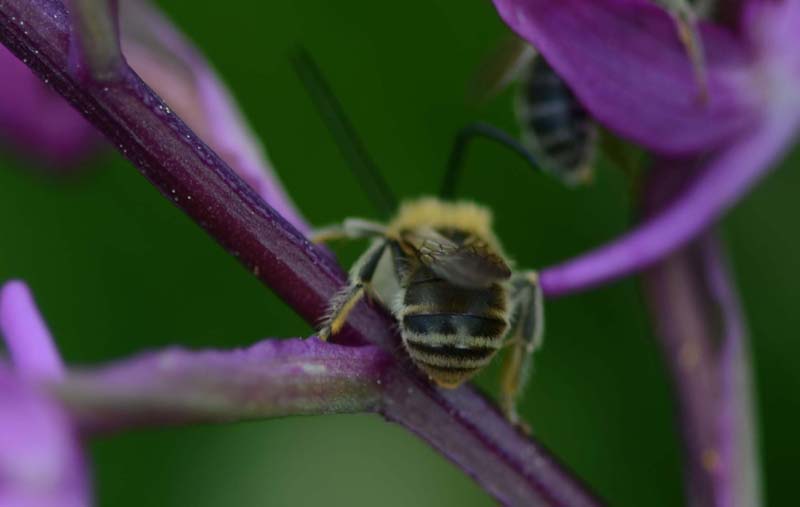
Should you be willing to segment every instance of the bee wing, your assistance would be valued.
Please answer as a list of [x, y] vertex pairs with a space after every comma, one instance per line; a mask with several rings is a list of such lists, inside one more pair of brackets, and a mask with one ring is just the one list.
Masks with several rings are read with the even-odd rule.
[[437, 275], [456, 285], [469, 288], [483, 288], [494, 282], [505, 280], [511, 277], [511, 269], [501, 257], [492, 251], [487, 243], [479, 239], [472, 237], [463, 243], [457, 243], [431, 229], [419, 229], [404, 234], [402, 240], [416, 251], [421, 262], [431, 269]]
[[524, 40], [512, 34], [506, 37], [481, 61], [475, 74], [468, 84], [467, 95], [467, 100], [472, 103], [482, 102], [496, 95], [516, 80], [522, 69], [536, 57], [536, 50]]

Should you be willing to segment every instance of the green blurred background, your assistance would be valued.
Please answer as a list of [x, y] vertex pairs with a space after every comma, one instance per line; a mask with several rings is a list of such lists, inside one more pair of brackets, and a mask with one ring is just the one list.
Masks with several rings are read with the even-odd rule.
[[[465, 84], [480, 59], [506, 33], [488, 1], [416, 0], [399, 3], [343, 1], [268, 2], [235, 0], [215, 9], [201, 2], [160, 2], [173, 19], [207, 55], [234, 92], [296, 202], [315, 225], [352, 216], [376, 216], [301, 89], [287, 61], [287, 50], [300, 41], [314, 54], [395, 191], [405, 198], [437, 190], [453, 133], [471, 120], [484, 119], [510, 130], [514, 128], [508, 92], [480, 109], [465, 104]], [[21, 277], [29, 281], [67, 359], [72, 364], [94, 364], [174, 343], [192, 347], [235, 347], [266, 337], [308, 336], [311, 329], [148, 184], [125, 159], [108, 151], [77, 177], [56, 180], [35, 172], [32, 165], [7, 153], [0, 154], [0, 278]], [[490, 505], [494, 503], [473, 482], [406, 431], [369, 415], [294, 418], [223, 426], [146, 430], [91, 442], [95, 487], [99, 505], [221, 506], [340, 505]], [[548, 334], [522, 409], [539, 438], [613, 506], [673, 506], [682, 504], [681, 471], [669, 389], [635, 279], [547, 304]], [[793, 433], [800, 424], [800, 377], [796, 365], [800, 314], [794, 306], [800, 273], [800, 241], [796, 234], [800, 158], [795, 154], [724, 221], [752, 332], [767, 495], [772, 506], [791, 503], [800, 445]], [[569, 192], [547, 177], [526, 171], [514, 155], [481, 143], [472, 152], [460, 194], [492, 205], [506, 249], [525, 267], [541, 267], [582, 252], [622, 232], [631, 221], [629, 184], [619, 171], [603, 166], [591, 187]], [[337, 246], [342, 263], [350, 264], [365, 245]], [[476, 381], [487, 390], [495, 385], [497, 371], [491, 368]]]

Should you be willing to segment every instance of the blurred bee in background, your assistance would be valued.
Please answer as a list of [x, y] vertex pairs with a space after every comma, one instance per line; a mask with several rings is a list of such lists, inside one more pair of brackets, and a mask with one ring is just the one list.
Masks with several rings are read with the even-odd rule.
[[[515, 114], [520, 130], [520, 142], [540, 168], [571, 187], [589, 183], [593, 177], [595, 156], [598, 142], [599, 128], [566, 84], [544, 58], [540, 56], [532, 46], [515, 36], [511, 36], [492, 52], [480, 67], [468, 91], [470, 101], [483, 100], [496, 94], [514, 82], [518, 82], [514, 104]], [[698, 97], [704, 102], [707, 92], [707, 79], [702, 44], [697, 28], [698, 19], [708, 14], [713, 7], [713, 0], [702, 0], [692, 3], [688, 0], [651, 0], [670, 12], [675, 22], [677, 33], [690, 60], [698, 86]], [[481, 126], [482, 135], [487, 135], [488, 126]], [[470, 136], [470, 131], [466, 130], [463, 136]], [[500, 137], [496, 131], [493, 137]]]
[[497, 93], [514, 82], [518, 81], [514, 104], [515, 114], [520, 130], [520, 143], [530, 154], [540, 168], [570, 187], [585, 184], [592, 180], [594, 160], [598, 135], [598, 127], [564, 81], [558, 75], [552, 67], [525, 41], [511, 35], [483, 62], [468, 92], [471, 99], [482, 100]]
[[344, 239], [372, 239], [371, 245], [351, 268], [348, 283], [331, 301], [330, 308], [319, 329], [319, 338], [326, 339], [342, 330], [350, 312], [364, 296], [376, 299], [389, 309], [397, 320], [404, 347], [412, 361], [438, 386], [449, 389], [458, 387], [487, 365], [500, 350], [507, 347], [501, 383], [500, 406], [511, 422], [522, 425], [516, 411], [516, 402], [530, 370], [532, 353], [542, 344], [543, 326], [542, 294], [535, 271], [514, 271], [492, 229], [492, 217], [488, 208], [469, 202], [451, 202], [431, 197], [405, 202], [396, 210], [395, 201], [312, 59], [304, 50], [298, 50], [293, 56], [293, 64], [337, 143], [364, 186], [371, 191], [376, 205], [387, 213], [397, 213], [385, 224], [350, 218], [340, 224], [318, 230], [311, 239], [316, 242]]

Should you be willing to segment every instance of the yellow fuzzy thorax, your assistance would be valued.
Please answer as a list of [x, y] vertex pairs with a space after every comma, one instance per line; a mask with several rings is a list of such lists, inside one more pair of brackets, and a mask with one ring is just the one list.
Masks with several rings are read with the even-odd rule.
[[401, 231], [429, 227], [436, 229], [456, 229], [472, 234], [486, 241], [495, 248], [500, 249], [499, 243], [492, 230], [492, 213], [488, 208], [469, 201], [448, 202], [432, 197], [423, 197], [415, 200], [404, 202], [400, 207], [396, 216], [388, 225], [387, 232], [390, 237], [398, 237]]

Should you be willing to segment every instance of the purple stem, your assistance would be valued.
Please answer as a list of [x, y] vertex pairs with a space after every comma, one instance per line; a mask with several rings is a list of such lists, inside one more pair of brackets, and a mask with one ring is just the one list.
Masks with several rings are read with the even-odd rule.
[[204, 58], [166, 17], [146, 0], [125, 1], [120, 6], [120, 30], [123, 51], [129, 64], [220, 157], [271, 206], [304, 235], [310, 228], [284, 190], [268, 159], [265, 151], [247, 124], [233, 98], [222, 81]]
[[316, 339], [265, 340], [247, 348], [228, 351], [189, 351], [177, 348], [143, 355], [98, 369], [70, 372], [63, 383], [55, 384], [54, 389], [84, 431], [115, 431], [137, 427], [193, 423], [228, 422], [279, 416], [335, 413], [376, 412], [380, 408], [382, 392], [393, 363], [387, 353], [375, 346], [351, 347], [325, 343]]
[[717, 488], [725, 492], [723, 505], [738, 507], [748, 507], [762, 504], [760, 468], [760, 454], [757, 441], [758, 423], [755, 413], [755, 398], [751, 357], [746, 328], [738, 295], [731, 278], [727, 259], [719, 242], [712, 238], [705, 238], [703, 245], [709, 289], [719, 303], [723, 317], [727, 336], [717, 352], [721, 400], [721, 411], [717, 415], [721, 462], [728, 464], [724, 477], [728, 481], [718, 483]]
[[798, 117], [776, 116], [763, 122], [761, 126], [722, 151], [709, 161], [701, 175], [668, 206], [633, 230], [611, 243], [561, 264], [540, 270], [540, 278], [544, 294], [550, 297], [560, 296], [587, 289], [646, 268], [685, 245], [711, 226], [761, 178], [771, 170], [793, 140], [798, 126]]
[[51, 335], [40, 313], [26, 284], [20, 281], [11, 281], [0, 287], [0, 335], [4, 338], [16, 369], [24, 377], [34, 380], [51, 380], [60, 379], [63, 375], [64, 367]]
[[[0, 40], [84, 114], [152, 183], [309, 322], [316, 322], [326, 309], [329, 300], [345, 281], [343, 272], [270, 207], [166, 107], [164, 103], [124, 64], [116, 79], [102, 83], [80, 80], [69, 72], [70, 27], [63, 4], [53, 0], [0, 0]], [[517, 432], [489, 401], [469, 386], [455, 391], [440, 391], [425, 380], [403, 359], [402, 367], [386, 389], [384, 415], [422, 437], [506, 505], [581, 506], [601, 505], [582, 483], [563, 469], [545, 449]], [[340, 338], [350, 343], [373, 343], [395, 351], [399, 349], [397, 333], [386, 313], [366, 305], [358, 305]]]
[[[656, 326], [656, 332], [671, 374], [678, 408], [680, 428], [684, 445], [686, 486], [690, 507], [751, 507], [759, 504], [759, 480], [749, 356], [740, 306], [719, 245], [713, 235], [706, 233], [703, 237], [653, 267], [644, 275], [644, 288]], [[681, 175], [674, 172], [663, 174], [673, 168], [661, 167], [655, 170], [648, 189], [648, 209], [652, 213], [681, 188]]]

